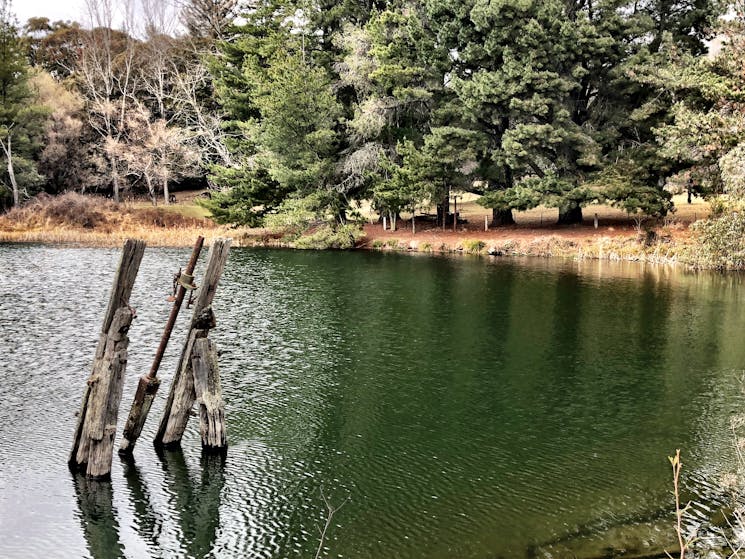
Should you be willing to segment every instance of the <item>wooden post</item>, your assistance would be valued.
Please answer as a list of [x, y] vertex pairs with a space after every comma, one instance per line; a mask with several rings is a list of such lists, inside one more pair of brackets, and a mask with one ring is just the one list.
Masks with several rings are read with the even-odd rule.
[[457, 221], [458, 217], [457, 206], [457, 195], [453, 197], [454, 201], [454, 211], [453, 216], [454, 214], [453, 228], [453, 232], [456, 232], [457, 228]]
[[224, 411], [217, 360], [217, 351], [214, 343], [207, 338], [200, 338], [195, 341], [191, 356], [196, 400], [199, 406], [200, 420], [200, 431], [203, 449], [210, 451], [221, 451], [227, 448], [227, 441]]
[[86, 384], [68, 464], [72, 469], [85, 469], [88, 477], [100, 479], [110, 476], [113, 445], [127, 359], [128, 333], [135, 312], [129, 305], [129, 299], [145, 248], [145, 242], [130, 239], [125, 242], [121, 259], [115, 278], [96, 352], [92, 373]]
[[488, 215], [486, 215], [484, 221], [484, 230], [487, 231], [488, 231], [488, 219], [489, 219]]
[[226, 262], [231, 241], [227, 239], [216, 239], [209, 250], [207, 268], [195, 302], [191, 324], [166, 403], [164, 413], [154, 440], [155, 446], [179, 446], [192, 408], [196, 399], [191, 356], [194, 344], [197, 339], [206, 337], [209, 329], [214, 326], [214, 318], [211, 308], [212, 301]]
[[[187, 290], [183, 283], [178, 283], [176, 291], [175, 299], [151, 368], [148, 374], [141, 377], [137, 388], [129, 415], [123, 431], [123, 436], [119, 450], [120, 454], [131, 454], [139, 437], [160, 384], [160, 380], [156, 378], [157, 373]], [[205, 239], [200, 235], [195, 244], [185, 272], [186, 281], [190, 281]]]

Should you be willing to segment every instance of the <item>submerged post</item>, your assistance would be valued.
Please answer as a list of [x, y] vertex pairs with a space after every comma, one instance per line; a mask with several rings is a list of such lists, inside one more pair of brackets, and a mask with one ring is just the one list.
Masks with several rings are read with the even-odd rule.
[[87, 381], [75, 431], [73, 445], [67, 464], [73, 469], [85, 469], [87, 477], [99, 479], [108, 477], [110, 472], [117, 418], [127, 360], [128, 331], [135, 313], [129, 305], [129, 300], [145, 248], [144, 241], [130, 239], [125, 242], [96, 351], [92, 374]]
[[230, 243], [230, 239], [216, 239], [210, 247], [207, 266], [203, 280], [198, 292], [190, 327], [167, 400], [163, 416], [154, 440], [155, 446], [179, 446], [192, 408], [197, 398], [193, 368], [192, 354], [197, 340], [206, 338], [210, 329], [214, 327], [215, 323], [211, 307], [215, 292], [227, 260]]
[[123, 431], [123, 436], [120, 446], [119, 453], [123, 455], [132, 453], [137, 440], [142, 432], [143, 427], [160, 384], [157, 373], [186, 293], [192, 284], [194, 270], [205, 239], [200, 235], [193, 248], [192, 253], [184, 274], [179, 274], [174, 302], [149, 373], [140, 378], [129, 415]]
[[227, 441], [224, 410], [224, 403], [222, 399], [217, 359], [217, 350], [215, 344], [208, 338], [200, 338], [195, 341], [191, 356], [196, 400], [199, 407], [200, 421], [200, 431], [203, 449], [210, 451], [219, 451], [227, 448]]

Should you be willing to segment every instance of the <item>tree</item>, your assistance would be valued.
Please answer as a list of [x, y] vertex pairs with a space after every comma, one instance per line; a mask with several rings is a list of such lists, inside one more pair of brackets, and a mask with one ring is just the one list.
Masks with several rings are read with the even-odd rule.
[[[121, 153], [127, 144], [126, 129], [130, 111], [134, 110], [134, 95], [136, 88], [136, 41], [126, 31], [116, 31], [112, 28], [115, 8], [109, 0], [86, 0], [92, 30], [85, 34], [76, 74], [80, 90], [85, 100], [85, 107], [88, 114], [88, 124], [98, 137], [95, 146], [97, 154], [106, 166], [105, 176], [110, 176], [114, 201], [119, 202], [123, 183]], [[127, 20], [127, 24], [131, 26], [131, 20]]]
[[[475, 128], [488, 136], [491, 147], [482, 162], [502, 183], [500, 190], [519, 189], [519, 193], [487, 196], [487, 203], [504, 211], [509, 203], [529, 204], [538, 202], [559, 207], [560, 223], [581, 222], [581, 207], [592, 200], [604, 200], [619, 190], [604, 192], [593, 183], [594, 176], [620, 160], [625, 160], [624, 168], [645, 174], [644, 188], [653, 188], [663, 197], [660, 175], [654, 171], [653, 125], [659, 123], [660, 107], [643, 114], [639, 111], [657, 97], [655, 90], [633, 80], [633, 69], [658, 49], [657, 35], [667, 30], [681, 49], [702, 51], [705, 26], [718, 11], [718, 2], [685, 2], [657, 1], [628, 3], [620, 0], [589, 2], [582, 0], [537, 2], [510, 0], [488, 3], [466, 1], [454, 3], [428, 0], [429, 13], [439, 25], [441, 41], [453, 51], [453, 87], [475, 123]], [[535, 196], [524, 196], [526, 187], [534, 191]]]
[[191, 37], [200, 40], [214, 41], [224, 39], [226, 31], [236, 18], [238, 9], [238, 0], [181, 0], [181, 18]]
[[49, 115], [44, 126], [43, 148], [39, 156], [39, 171], [45, 178], [45, 191], [52, 193], [77, 190], [83, 192], [96, 186], [99, 175], [105, 171], [90, 151], [95, 138], [86, 124], [86, 116], [84, 112], [84, 100], [76, 89], [69, 83], [61, 83], [49, 73], [38, 68], [31, 81], [32, 89], [37, 93], [38, 103], [48, 108]]
[[453, 174], [450, 169], [436, 176], [414, 166], [435, 164], [434, 152], [421, 152], [436, 125], [436, 111], [451, 94], [445, 87], [447, 52], [436, 45], [434, 35], [426, 29], [421, 6], [409, 2], [402, 10], [389, 9], [373, 15], [363, 28], [347, 25], [338, 41], [346, 53], [341, 64], [337, 66], [341, 84], [351, 91], [353, 114], [347, 125], [347, 144], [343, 161], [344, 183], [356, 188], [349, 193], [361, 197], [365, 195], [366, 181], [371, 181], [373, 196], [377, 206], [395, 215], [400, 209], [419, 203], [421, 196], [412, 196], [412, 190], [419, 192], [419, 186], [406, 184], [406, 177], [415, 182], [425, 176], [429, 177], [428, 197], [436, 202], [441, 219], [446, 218], [447, 210], [448, 180]]
[[669, 179], [671, 183], [683, 186], [704, 197], [710, 197], [725, 193], [735, 200], [741, 199], [745, 191], [742, 180], [745, 139], [745, 100], [742, 93], [745, 83], [743, 76], [743, 61], [745, 57], [745, 22], [742, 10], [737, 10], [735, 19], [723, 25], [722, 32], [726, 39], [720, 53], [713, 59], [694, 57], [671, 48], [666, 58], [657, 68], [639, 77], [672, 100], [669, 120], [660, 124], [655, 130], [661, 149], [661, 154], [671, 171]]
[[48, 18], [38, 17], [29, 19], [24, 28], [30, 64], [34, 67], [41, 68], [47, 71], [57, 80], [62, 80], [70, 77], [74, 72], [82, 51], [88, 31], [82, 28], [79, 23], [63, 21], [50, 22]]
[[[241, 184], [240, 193], [252, 197], [239, 203], [243, 208], [253, 208], [248, 219], [254, 221], [275, 208], [290, 195], [301, 198], [312, 195], [320, 215], [330, 211], [340, 221], [344, 220], [348, 203], [343, 190], [339, 186], [337, 173], [342, 109], [337, 100], [327, 71], [315, 62], [317, 38], [308, 32], [306, 20], [292, 20], [292, 6], [270, 4], [260, 6], [246, 16], [246, 22], [236, 32], [235, 41], [223, 45], [222, 62], [212, 66], [222, 107], [232, 121], [228, 123], [228, 144], [232, 153], [233, 167], [222, 166], [214, 168], [213, 180], [224, 188], [235, 188]], [[215, 206], [235, 199], [235, 192], [226, 196], [218, 196]]]
[[139, 105], [138, 111], [131, 111], [127, 124], [128, 145], [120, 147], [117, 157], [126, 164], [127, 174], [144, 180], [151, 200], [156, 203], [158, 191], [162, 193], [165, 205], [170, 202], [170, 181], [195, 175], [198, 167], [199, 155], [192, 142], [192, 138], [187, 130], [174, 125], [170, 125], [163, 119], [154, 119], [146, 107]]
[[23, 44], [18, 35], [17, 26], [11, 10], [11, 0], [1, 0], [0, 5], [0, 145], [6, 165], [2, 180], [3, 184], [12, 195], [12, 204], [17, 207], [20, 203], [22, 194], [30, 195], [34, 189], [40, 186], [43, 180], [38, 172], [36, 160], [41, 149], [41, 141], [44, 123], [47, 113], [46, 109], [37, 103], [33, 92], [29, 86], [30, 73]]

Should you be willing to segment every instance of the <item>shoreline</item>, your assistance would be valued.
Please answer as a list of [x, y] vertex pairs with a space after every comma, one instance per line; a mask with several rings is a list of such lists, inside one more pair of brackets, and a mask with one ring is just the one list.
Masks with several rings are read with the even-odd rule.
[[[379, 224], [366, 224], [364, 228], [364, 235], [351, 250], [375, 250], [385, 252], [411, 252], [437, 254], [469, 254], [473, 255], [551, 257], [674, 264], [686, 263], [682, 255], [690, 238], [687, 228], [656, 232], [652, 238], [640, 236], [634, 229], [607, 227], [594, 229], [590, 226], [547, 227], [542, 229], [514, 226], [493, 229], [489, 231], [425, 229], [412, 234], [411, 230], [383, 231]], [[294, 244], [264, 229], [213, 227], [141, 228], [110, 230], [76, 228], [56, 228], [18, 231], [0, 230], [0, 243], [32, 243], [86, 247], [117, 248], [128, 238], [144, 239], [148, 246], [166, 248], [189, 248], [197, 236], [203, 235], [208, 243], [215, 237], [233, 237], [235, 247], [280, 248], [300, 250]]]
[[[267, 229], [216, 225], [203, 210], [191, 202], [157, 207], [135, 203], [115, 204], [109, 200], [68, 192], [57, 197], [43, 196], [0, 216], [0, 243], [36, 243], [88, 247], [120, 247], [127, 238], [143, 239], [151, 247], [191, 247], [196, 237], [201, 235], [209, 242], [214, 237], [232, 237], [234, 247], [263, 247], [311, 250], [346, 245], [352, 250], [369, 250], [442, 254], [473, 254], [477, 255], [554, 257], [673, 264], [690, 261], [691, 235], [690, 224], [704, 214], [703, 201], [681, 207], [674, 216], [659, 222], [651, 232], [635, 226], [633, 220], [615, 208], [594, 206], [594, 215], [575, 225], [555, 225], [559, 210], [540, 208], [515, 214], [516, 224], [494, 227], [488, 226], [490, 217], [471, 200], [458, 206], [462, 217], [454, 231], [452, 224], [445, 229], [435, 224], [432, 217], [419, 216], [414, 224], [410, 218], [398, 220], [398, 230], [383, 230], [383, 224], [367, 211], [367, 222], [360, 224], [363, 236], [322, 240], [314, 247]], [[312, 227], [305, 235], [315, 235]]]

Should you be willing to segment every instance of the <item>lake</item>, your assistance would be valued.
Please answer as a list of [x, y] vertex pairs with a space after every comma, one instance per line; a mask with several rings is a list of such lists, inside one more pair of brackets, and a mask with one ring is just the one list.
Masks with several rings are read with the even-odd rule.
[[[669, 454], [682, 449], [684, 497], [695, 502], [687, 525], [706, 522], [724, 500], [717, 479], [735, 467], [730, 418], [744, 406], [741, 379], [745, 363], [743, 282], [738, 275], [686, 274], [669, 268], [599, 262], [233, 249], [214, 304], [218, 325], [211, 335], [218, 345], [230, 447], [225, 461], [201, 455], [197, 420], [191, 419], [181, 451], [156, 454], [151, 442], [183, 341], [189, 312], [183, 310], [159, 374], [163, 384], [131, 463], [114, 456], [111, 484], [92, 483], [70, 473], [66, 463], [79, 406], [120, 251], [0, 244], [0, 444], [0, 557], [314, 557], [327, 512], [324, 499], [336, 508], [322, 556], [357, 558], [498, 558], [558, 555], [574, 541], [601, 543], [629, 525], [659, 531], [659, 541], [674, 540]], [[187, 262], [189, 250], [147, 249], [130, 303], [136, 308], [119, 430], [129, 409], [138, 376], [148, 371], [168, 314], [172, 275]]]

